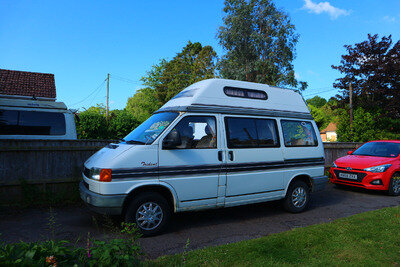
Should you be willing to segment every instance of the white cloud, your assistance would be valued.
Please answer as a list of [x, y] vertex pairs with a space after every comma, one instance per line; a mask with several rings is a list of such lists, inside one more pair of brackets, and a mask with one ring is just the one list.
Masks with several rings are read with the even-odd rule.
[[336, 19], [340, 16], [346, 16], [350, 14], [350, 11], [332, 6], [329, 2], [324, 2], [316, 3], [311, 0], [304, 0], [304, 4], [303, 9], [305, 9], [312, 13], [318, 14], [327, 13], [330, 15], [331, 19]]
[[397, 21], [395, 17], [391, 16], [387, 16], [389, 15], [385, 16], [384, 15], [383, 19], [385, 22], [394, 23]]

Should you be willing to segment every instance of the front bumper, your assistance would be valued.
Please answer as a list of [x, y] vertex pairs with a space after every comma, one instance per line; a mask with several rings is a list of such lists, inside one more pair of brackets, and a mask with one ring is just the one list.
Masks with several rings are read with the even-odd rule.
[[[391, 173], [387, 172], [379, 173], [372, 173], [359, 170], [358, 170], [353, 173], [361, 173], [365, 175], [362, 179], [355, 181], [344, 179], [339, 179], [336, 175], [334, 171], [335, 170], [343, 171], [343, 169], [339, 168], [331, 168], [329, 171], [330, 177], [330, 181], [335, 184], [339, 184], [352, 186], [373, 190], [384, 190], [384, 191], [388, 190], [390, 181]], [[370, 183], [375, 180], [381, 180], [383, 184], [377, 185], [372, 184]]]
[[312, 180], [312, 192], [324, 191], [326, 185], [328, 181], [328, 177], [326, 176], [321, 176], [319, 177], [313, 177]]
[[79, 186], [81, 198], [89, 208], [95, 212], [100, 214], [111, 215], [120, 215], [122, 212], [123, 205], [126, 195], [104, 195], [93, 192], [88, 189], [85, 185], [83, 181], [81, 181]]

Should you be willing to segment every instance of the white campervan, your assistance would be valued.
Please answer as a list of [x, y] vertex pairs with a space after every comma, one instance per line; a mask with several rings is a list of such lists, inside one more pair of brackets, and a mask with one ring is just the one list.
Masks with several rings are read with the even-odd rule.
[[0, 96], [0, 139], [62, 139], [66, 140], [77, 139], [77, 136], [74, 117], [73, 113], [68, 109], [64, 103], [47, 100], [32, 99], [31, 97], [17, 96]]
[[310, 198], [310, 192], [322, 189], [328, 180], [324, 175], [324, 154], [323, 145], [316, 125], [300, 93], [295, 90], [277, 88], [262, 84], [220, 79], [209, 79], [194, 84], [185, 89], [168, 102], [146, 121], [129, 134], [121, 143], [107, 145], [84, 163], [83, 181], [80, 185], [81, 196], [88, 206], [101, 213], [122, 214], [126, 221], [136, 223], [144, 235], [152, 235], [160, 232], [165, 227], [172, 212], [227, 207], [283, 199], [284, 207], [291, 212], [300, 212], [307, 208]]

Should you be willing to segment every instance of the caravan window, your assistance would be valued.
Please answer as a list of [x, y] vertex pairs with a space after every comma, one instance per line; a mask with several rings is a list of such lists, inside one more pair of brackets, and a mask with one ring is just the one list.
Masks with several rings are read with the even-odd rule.
[[317, 146], [318, 143], [314, 128], [311, 122], [298, 121], [286, 120], [281, 121], [283, 133], [285, 145], [287, 147], [298, 147], [313, 146]]
[[277, 128], [275, 120], [269, 119], [260, 119], [232, 117], [229, 117], [225, 119], [227, 131], [228, 148], [249, 148], [272, 147], [280, 147]]
[[65, 135], [66, 131], [65, 117], [63, 113], [47, 112], [26, 111], [6, 110], [0, 110], [0, 135]]

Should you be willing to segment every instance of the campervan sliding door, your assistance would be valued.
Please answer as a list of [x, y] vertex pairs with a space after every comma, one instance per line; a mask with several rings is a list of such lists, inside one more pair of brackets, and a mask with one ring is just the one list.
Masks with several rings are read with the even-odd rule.
[[226, 206], [235, 205], [238, 203], [255, 202], [270, 199], [277, 198], [284, 193], [283, 177], [284, 179], [283, 156], [280, 142], [279, 133], [276, 120], [272, 118], [252, 117], [248, 116], [224, 115], [226, 146], [226, 173], [227, 177], [226, 192]]

